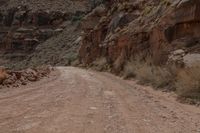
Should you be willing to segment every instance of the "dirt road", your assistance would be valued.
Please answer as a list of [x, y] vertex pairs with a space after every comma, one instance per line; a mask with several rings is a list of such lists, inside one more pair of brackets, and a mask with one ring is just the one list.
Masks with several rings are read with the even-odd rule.
[[54, 76], [21, 88], [6, 89], [0, 90], [0, 133], [200, 133], [200, 108], [194, 106], [186, 105], [176, 102], [174, 96], [171, 94], [155, 91], [150, 88], [139, 86], [133, 81], [126, 81], [107, 73], [101, 73], [69, 67], [60, 67]]

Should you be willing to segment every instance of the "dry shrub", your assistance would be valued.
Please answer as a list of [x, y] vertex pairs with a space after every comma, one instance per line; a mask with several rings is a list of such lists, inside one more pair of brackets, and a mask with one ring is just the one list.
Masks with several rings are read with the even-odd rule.
[[199, 65], [197, 66], [196, 66], [188, 68], [183, 69], [178, 72], [176, 84], [177, 94], [182, 97], [191, 98], [200, 100], [200, 65]]
[[124, 78], [125, 78], [128, 79], [126, 78], [136, 77], [136, 71], [139, 70], [137, 69], [141, 67], [141, 64], [138, 58], [132, 58], [131, 60], [126, 63], [124, 67], [124, 72], [123, 70], [124, 74]]
[[125, 59], [123, 54], [121, 54], [115, 61], [113, 65], [113, 68], [114, 72], [119, 73], [123, 68], [124, 62], [125, 64]]
[[150, 65], [148, 63], [144, 63], [138, 70], [136, 73], [138, 79], [143, 83], [148, 83], [153, 85], [154, 87], [159, 88], [168, 87], [172, 85], [173, 83], [173, 77], [172, 75], [167, 68], [163, 68], [158, 66]]
[[135, 58], [132, 58], [124, 67], [124, 74], [125, 78], [136, 77], [139, 81], [139, 83], [144, 84], [148, 84], [152, 85], [156, 88], [166, 88], [168, 90], [176, 90], [177, 94], [182, 98], [188, 98], [200, 100], [200, 64], [198, 65], [196, 64], [189, 68], [181, 68], [177, 66], [173, 65], [167, 66], [156, 66], [151, 63], [151, 59], [149, 58], [143, 60]]
[[141, 59], [133, 59], [129, 62], [128, 62], [124, 68], [124, 76], [127, 78], [132, 77], [136, 77], [139, 81], [140, 83], [145, 84], [150, 84], [157, 88], [160, 88], [168, 86], [172, 86], [174, 77], [172, 73], [170, 72], [168, 68], [165, 68], [153, 65], [153, 64], [150, 58], [148, 58], [142, 61]]
[[108, 66], [108, 63], [106, 58], [105, 57], [101, 57], [97, 59], [93, 62], [92, 66], [93, 64], [93, 68], [99, 71], [106, 70]]

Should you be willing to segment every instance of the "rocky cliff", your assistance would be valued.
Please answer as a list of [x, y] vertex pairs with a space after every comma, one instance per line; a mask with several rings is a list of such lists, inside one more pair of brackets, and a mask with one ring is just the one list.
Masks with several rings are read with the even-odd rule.
[[10, 1], [1, 0], [0, 15], [0, 48], [1, 54], [0, 65], [14, 66], [19, 65], [25, 66], [49, 64], [54, 65], [71, 65], [79, 56], [79, 60], [82, 64], [89, 65], [101, 58], [105, 59], [107, 64], [112, 68], [118, 71], [123, 69], [124, 64], [133, 57], [138, 55], [144, 57], [151, 56], [155, 64], [159, 65], [171, 63], [176, 63], [180, 65], [190, 65], [200, 60], [200, 48], [199, 44], [200, 38], [199, 14], [200, 2], [197, 0], [82, 0], [59, 0], [55, 1], [47, 0], [34, 0], [30, 1], [22, 0], [8, 0]]
[[[8, 66], [15, 66], [25, 60], [24, 64], [29, 64], [29, 58], [30, 54], [36, 53], [35, 50], [40, 45], [42, 45], [45, 41], [54, 36], [56, 36], [63, 32], [66, 29], [73, 27], [73, 25], [68, 26], [70, 22], [71, 23], [78, 21], [81, 17], [92, 9], [91, 3], [88, 1], [82, 1], [78, 0], [74, 1], [66, 0], [68, 1], [61, 0], [55, 1], [47, 0], [39, 0], [41, 1], [36, 0], [30, 1], [22, 0], [11, 0], [7, 1], [1, 0], [0, 13], [0, 47], [1, 55], [0, 65]], [[42, 59], [48, 56], [43, 52]], [[77, 32], [70, 31], [73, 32], [69, 34], [76, 35]], [[44, 62], [50, 64], [55, 64], [53, 60], [51, 63]], [[49, 48], [48, 45], [45, 45], [47, 50]], [[62, 48], [57, 50], [62, 52]], [[57, 43], [58, 47], [61, 46]], [[41, 65], [44, 61], [43, 62], [37, 65]]]
[[164, 64], [174, 62], [183, 65], [190, 65], [199, 60], [200, 46], [200, 29], [199, 16], [200, 2], [197, 0], [131, 0], [121, 1], [112, 0], [107, 4], [100, 5], [84, 18], [81, 24], [84, 32], [82, 36], [81, 46], [79, 52], [81, 62], [85, 64], [90, 64], [100, 58], [104, 57], [111, 67], [117, 70], [121, 70], [126, 62], [128, 60], [132, 57], [139, 54], [141, 56], [151, 56], [155, 64]]

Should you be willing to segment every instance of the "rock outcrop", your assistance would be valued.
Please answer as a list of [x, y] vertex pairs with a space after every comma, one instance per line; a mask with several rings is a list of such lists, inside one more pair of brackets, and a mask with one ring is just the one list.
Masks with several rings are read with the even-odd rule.
[[7, 87], [19, 87], [19, 86], [28, 84], [30, 82], [34, 82], [40, 80], [40, 79], [45, 77], [49, 75], [53, 70], [53, 68], [49, 67], [38, 67], [34, 69], [27, 69], [19, 71], [13, 71], [7, 70], [3, 68], [0, 68], [0, 90], [3, 86], [4, 88]]
[[[31, 59], [30, 55], [36, 52], [40, 52], [44, 54], [35, 60], [45, 59], [40, 64], [44, 62], [48, 64], [56, 64], [61, 58], [57, 61], [54, 60], [50, 61], [46, 61], [54, 55], [47, 54], [46, 51], [50, 51], [53, 49], [58, 50], [51, 53], [54, 54], [58, 52], [63, 53], [65, 49], [63, 45], [65, 45], [55, 41], [51, 42], [56, 44], [54, 45], [49, 44], [44, 44], [45, 47], [38, 47], [39, 43], [41, 45], [49, 39], [56, 36], [69, 28], [69, 23], [78, 23], [83, 15], [84, 15], [92, 9], [91, 4], [89, 0], [79, 1], [81, 0], [59, 0], [55, 1], [49, 0], [39, 0], [41, 1], [35, 0], [30, 1], [22, 0], [13, 0], [5, 1], [3, 0], [0, 6], [0, 53], [1, 51], [0, 58], [1, 56], [0, 65], [8, 67], [12, 67], [16, 66], [24, 61], [23, 64], [28, 64]], [[77, 34], [77, 31], [73, 30], [72, 36]], [[70, 39], [74, 41], [74, 38]], [[50, 41], [47, 42], [50, 43]]]
[[[21, 64], [28, 64], [28, 62], [32, 62], [36, 64], [66, 65], [71, 64], [77, 56], [76, 52], [79, 46], [79, 60], [84, 64], [89, 65], [99, 58], [104, 57], [110, 66], [117, 71], [121, 70], [126, 62], [131, 58], [139, 55], [143, 57], [151, 56], [155, 64], [160, 65], [168, 63], [176, 63], [181, 65], [185, 65], [185, 56], [190, 55], [196, 55], [194, 61], [200, 52], [200, 22], [199, 18], [200, 2], [197, 0], [83, 0], [85, 1], [77, 0], [59, 0], [55, 1], [47, 0], [33, 0], [28, 2], [24, 0], [13, 0], [7, 1], [1, 0], [2, 5], [0, 9], [0, 46], [1, 56], [0, 64], [7, 64], [10, 60], [6, 61], [2, 58], [8, 57], [20, 62], [26, 58], [26, 62]], [[173, 54], [180, 50], [185, 52], [179, 54]], [[64, 61], [69, 55], [71, 56], [69, 61]], [[78, 25], [69, 25], [74, 22]], [[56, 36], [61, 33], [63, 35]], [[50, 42], [55, 43], [50, 45]], [[79, 33], [81, 29], [83, 32]], [[192, 59], [194, 56], [190, 56]]]
[[36, 46], [40, 43], [43, 42], [49, 38], [53, 36], [62, 32], [63, 28], [61, 24], [68, 19], [70, 19], [70, 15], [64, 12], [58, 11], [47, 11], [41, 10], [34, 12], [32, 12], [29, 8], [25, 6], [23, 6], [16, 8], [12, 8], [8, 10], [0, 12], [1, 16], [0, 23], [1, 30], [0, 28], [0, 50], [3, 51], [19, 51], [28, 52], [33, 51]]
[[[105, 6], [104, 12], [100, 14], [96, 11], [102, 6], [95, 8], [93, 14], [89, 14], [82, 23], [83, 31], [81, 46], [79, 51], [80, 59], [84, 64], [90, 64], [98, 58], [102, 57], [106, 58], [108, 63], [115, 69], [121, 70], [124, 64], [124, 63], [132, 57], [139, 54], [141, 56], [152, 56], [153, 60], [155, 64], [165, 64], [169, 62], [171, 52], [175, 51], [179, 49], [183, 49], [187, 53], [200, 53], [199, 36], [200, 26], [199, 15], [200, 2], [197, 0], [158, 0], [141, 0], [135, 1], [131, 0], [123, 1], [114, 1], [113, 4], [109, 6]], [[94, 24], [88, 24], [93, 20]], [[184, 59], [184, 56], [180, 57]], [[87, 26], [90, 25], [91, 27]]]

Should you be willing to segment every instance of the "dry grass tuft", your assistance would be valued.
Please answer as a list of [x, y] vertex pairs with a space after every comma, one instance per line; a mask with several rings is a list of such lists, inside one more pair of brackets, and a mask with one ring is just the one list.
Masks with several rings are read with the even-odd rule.
[[149, 58], [143, 61], [139, 59], [133, 59], [129, 62], [128, 62], [124, 68], [124, 74], [125, 78], [134, 77], [136, 77], [139, 81], [140, 83], [145, 84], [150, 84], [154, 86], [156, 88], [160, 88], [168, 86], [172, 84], [173, 82], [173, 74], [168, 70], [170, 69], [160, 67], [158, 66], [153, 65], [153, 63], [151, 63], [151, 59]]
[[93, 64], [92, 65], [95, 70], [102, 71], [107, 69], [108, 67], [108, 63], [106, 58], [105, 57], [101, 57], [97, 59], [93, 62]]
[[136, 77], [136, 72], [140, 66], [139, 67], [140, 63], [139, 65], [138, 62], [139, 61], [132, 59], [130, 61], [125, 64], [124, 69], [124, 77], [125, 79], [133, 77]]
[[143, 63], [139, 57], [134, 57], [136, 58], [131, 58], [130, 61], [128, 61], [125, 65], [123, 71], [125, 79], [126, 78], [136, 77], [136, 73], [138, 69], [142, 66], [141, 64]]
[[169, 66], [156, 66], [151, 63], [151, 59], [142, 60], [140, 59], [131, 59], [124, 67], [124, 76], [125, 78], [136, 77], [139, 81], [139, 83], [145, 84], [149, 84], [153, 86], [157, 89], [160, 88], [164, 88], [168, 90], [176, 90], [177, 94], [182, 98], [188, 98], [200, 100], [200, 64], [198, 65], [193, 65], [193, 67], [187, 68], [180, 68], [176, 66], [173, 65]]
[[147, 84], [145, 83], [153, 85], [156, 89], [158, 88], [162, 88], [171, 86], [172, 83], [173, 85], [173, 75], [171, 74], [167, 68], [163, 68], [158, 66], [152, 65], [147, 64], [149, 63], [143, 63], [143, 65], [139, 68], [138, 69], [136, 72], [137, 77], [141, 82], [142, 83]]

